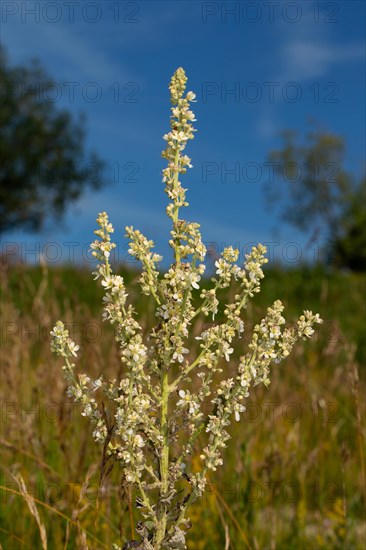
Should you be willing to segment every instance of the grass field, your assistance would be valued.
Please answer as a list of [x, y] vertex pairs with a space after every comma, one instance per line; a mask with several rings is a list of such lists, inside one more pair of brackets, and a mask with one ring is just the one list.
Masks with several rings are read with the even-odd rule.
[[[240, 355], [248, 343], [252, 326], [260, 319], [268, 305], [278, 298], [283, 300], [288, 321], [293, 321], [304, 308], [319, 312], [324, 321], [313, 341], [300, 344], [289, 360], [273, 369], [270, 389], [258, 387], [251, 395], [241, 422], [231, 426], [232, 439], [225, 453], [224, 467], [211, 475], [209, 489], [204, 498], [193, 506], [190, 515], [193, 525], [188, 538], [188, 548], [200, 550], [232, 549], [360, 549], [365, 549], [365, 398], [365, 342], [366, 320], [364, 303], [366, 276], [328, 271], [320, 267], [285, 270], [277, 268], [267, 269], [261, 293], [254, 298], [247, 311], [246, 332], [240, 343]], [[73, 338], [80, 343], [81, 351], [78, 369], [96, 378], [102, 373], [118, 378], [122, 369], [112, 330], [101, 322], [102, 291], [94, 282], [89, 270], [66, 267], [48, 269], [23, 265], [8, 266], [2, 263], [1, 328], [2, 332], [1, 389], [2, 414], [1, 423], [1, 516], [0, 541], [4, 549], [42, 548], [41, 533], [43, 528], [49, 549], [108, 548], [132, 538], [138, 517], [132, 499], [121, 482], [117, 466], [100, 482], [101, 449], [95, 445], [86, 420], [66, 395], [60, 362], [49, 352], [49, 331], [59, 318], [66, 322]], [[131, 296], [146, 331], [155, 323], [153, 303], [139, 292], [136, 272], [120, 269], [133, 292]], [[205, 320], [197, 318], [191, 336], [200, 334]], [[31, 497], [22, 495], [20, 474]], [[38, 525], [35, 517], [34, 504], [39, 512]]]

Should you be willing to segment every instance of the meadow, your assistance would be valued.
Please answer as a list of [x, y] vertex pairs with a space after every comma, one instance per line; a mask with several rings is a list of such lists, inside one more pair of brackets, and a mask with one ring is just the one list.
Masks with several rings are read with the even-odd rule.
[[[279, 297], [283, 300], [288, 321], [294, 320], [303, 309], [318, 311], [324, 320], [313, 340], [297, 346], [290, 358], [272, 369], [270, 388], [257, 387], [251, 395], [241, 421], [230, 426], [233, 438], [225, 452], [224, 466], [209, 475], [209, 491], [190, 509], [192, 527], [188, 535], [188, 549], [193, 550], [242, 550], [331, 549], [364, 550], [366, 541], [365, 504], [365, 338], [366, 320], [364, 303], [366, 276], [335, 271], [319, 266], [284, 269], [279, 266], [267, 267], [261, 293], [252, 300], [246, 312], [245, 331], [232, 362], [242, 353], [249, 341], [251, 329], [264, 313], [266, 306]], [[122, 367], [111, 327], [101, 321], [103, 291], [94, 283], [90, 270], [71, 266], [51, 267], [1, 263], [1, 404], [1, 512], [0, 541], [3, 549], [42, 548], [46, 537], [48, 549], [111, 548], [113, 543], [123, 546], [126, 540], [134, 538], [138, 516], [134, 504], [134, 495], [129, 493], [120, 477], [119, 468], [101, 468], [102, 449], [94, 443], [86, 419], [65, 392], [60, 363], [49, 351], [49, 333], [57, 319], [63, 319], [81, 349], [77, 370], [96, 378], [102, 373], [117, 379], [122, 375]], [[146, 331], [156, 323], [153, 300], [140, 294], [137, 271], [121, 266], [115, 271], [124, 276], [141, 323]], [[197, 318], [193, 324], [190, 350], [194, 350], [194, 337], [202, 331], [206, 319]], [[235, 287], [226, 290], [229, 300], [235, 293]]]

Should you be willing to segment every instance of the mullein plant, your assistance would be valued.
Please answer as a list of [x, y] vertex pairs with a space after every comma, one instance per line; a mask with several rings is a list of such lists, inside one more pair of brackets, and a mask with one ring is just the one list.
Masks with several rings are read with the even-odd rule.
[[[105, 290], [103, 319], [113, 325], [125, 374], [122, 380], [106, 380], [102, 374], [94, 381], [84, 374], [75, 374], [74, 358], [79, 348], [71, 339], [63, 323], [59, 321], [52, 331], [51, 349], [64, 359], [64, 375], [68, 384], [68, 395], [81, 404], [82, 415], [89, 418], [95, 441], [103, 445], [107, 458], [120, 464], [123, 481], [136, 496], [136, 504], [141, 520], [136, 526], [140, 541], [127, 541], [124, 548], [137, 547], [148, 550], [186, 548], [185, 535], [190, 526], [187, 510], [205, 491], [207, 473], [223, 465], [223, 451], [230, 437], [228, 427], [233, 419], [239, 423], [251, 388], [261, 383], [268, 387], [270, 365], [287, 357], [298, 340], [310, 337], [314, 333], [313, 324], [322, 322], [319, 315], [305, 310], [295, 325], [286, 328], [281, 300], [276, 300], [260, 323], [256, 325], [247, 351], [234, 363], [232, 356], [236, 339], [244, 333], [245, 325], [242, 316], [250, 298], [260, 291], [266, 248], [259, 244], [246, 255], [243, 267], [236, 264], [240, 251], [226, 247], [215, 263], [216, 272], [210, 289], [200, 289], [200, 282], [205, 270], [206, 249], [197, 224], [180, 218], [180, 209], [187, 206], [186, 192], [179, 179], [191, 166], [191, 159], [183, 153], [188, 141], [194, 138], [194, 113], [189, 109], [196, 96], [192, 91], [186, 92], [187, 77], [180, 67], [170, 81], [171, 109], [171, 131], [164, 136], [166, 147], [162, 154], [168, 165], [163, 171], [165, 191], [170, 200], [166, 212], [172, 223], [170, 245], [174, 253], [174, 261], [164, 276], [159, 273], [158, 265], [162, 257], [153, 251], [154, 243], [133, 227], [126, 227], [130, 255], [142, 264], [140, 283], [143, 293], [152, 297], [156, 305], [156, 324], [145, 339], [126, 290], [123, 277], [112, 272], [110, 255], [115, 245], [110, 238], [114, 230], [105, 212], [98, 214], [97, 238], [90, 246], [99, 263], [94, 274]], [[220, 311], [224, 322], [212, 324], [198, 336], [199, 350], [194, 358], [187, 348], [192, 321], [200, 315], [213, 320]], [[219, 292], [235, 282], [238, 289], [233, 303], [220, 305]], [[200, 470], [193, 472], [191, 467], [195, 453], [199, 456]], [[197, 451], [199, 435], [204, 436], [204, 447]]]

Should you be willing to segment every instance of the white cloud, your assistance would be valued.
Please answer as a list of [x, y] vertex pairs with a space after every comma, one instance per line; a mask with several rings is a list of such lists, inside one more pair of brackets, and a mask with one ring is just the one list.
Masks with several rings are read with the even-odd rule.
[[[271, 59], [276, 60], [273, 64], [274, 70], [268, 79], [279, 83], [279, 89], [287, 83], [295, 82], [301, 85], [305, 82], [326, 77], [334, 77], [335, 71], [342, 77], [342, 65], [365, 60], [365, 42], [354, 42], [349, 38], [334, 34], [335, 28], [330, 25], [315, 23], [312, 11], [308, 10], [306, 2], [301, 2], [303, 7], [301, 21], [291, 25], [282, 20], [273, 30]], [[278, 117], [278, 109], [282, 99], [281, 93], [276, 93], [274, 102], [269, 105], [262, 103], [260, 113], [257, 120], [256, 129], [258, 136], [263, 139], [268, 139], [274, 136], [282, 125]]]
[[[136, 75], [119, 59], [116, 63], [106, 49], [101, 47], [99, 42], [95, 41], [92, 31], [82, 33], [79, 25], [63, 22], [52, 25], [46, 22], [37, 23], [29, 19], [26, 24], [16, 20], [9, 20], [3, 27], [3, 41], [8, 51], [10, 61], [18, 63], [30, 58], [39, 58], [42, 64], [47, 66], [49, 72], [57, 77], [77, 81], [96, 81], [101, 85], [110, 85], [117, 81], [127, 81], [136, 80]], [[17, 39], [21, 34], [22, 40]]]
[[282, 53], [282, 62], [284, 79], [300, 81], [315, 78], [321, 78], [327, 74], [334, 64], [356, 61], [363, 59], [365, 56], [365, 48], [364, 44], [351, 44], [335, 45], [325, 41], [313, 41], [309, 38], [308, 40], [297, 40], [292, 38], [283, 44]]

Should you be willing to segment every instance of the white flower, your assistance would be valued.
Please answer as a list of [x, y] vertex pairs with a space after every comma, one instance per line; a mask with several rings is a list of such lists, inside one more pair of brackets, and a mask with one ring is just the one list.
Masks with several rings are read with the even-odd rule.
[[277, 324], [277, 326], [272, 326], [270, 330], [270, 338], [274, 338], [276, 339], [280, 336], [281, 332], [280, 328]]
[[72, 355], [76, 357], [77, 356], [77, 352], [79, 349], [79, 345], [76, 345], [74, 342], [70, 341], [68, 343], [69, 352], [70, 351]]
[[94, 389], [92, 390], [95, 391], [102, 387], [103, 383], [103, 378], [101, 377], [99, 378], [93, 382]]
[[91, 416], [93, 411], [90, 403], [87, 403], [85, 406], [83, 411], [81, 412], [82, 416], [86, 416], [87, 417]]
[[162, 307], [157, 309], [157, 314], [159, 315], [165, 320], [169, 319], [170, 316], [168, 308], [165, 304], [161, 306]]
[[231, 361], [230, 360], [230, 354], [232, 354], [234, 350], [233, 349], [227, 342], [224, 342], [222, 346], [222, 351], [227, 362]]
[[200, 275], [199, 275], [195, 273], [190, 273], [189, 278], [190, 281], [193, 288], [198, 289], [199, 289], [199, 285], [197, 284], [200, 280], [201, 279]]
[[141, 435], [138, 434], [134, 436], [134, 440], [133, 441], [134, 445], [135, 445], [140, 448], [144, 447], [145, 443]]
[[219, 260], [215, 261], [216, 270], [216, 274], [220, 276], [227, 272], [228, 265], [226, 262], [226, 261], [221, 258]]
[[310, 337], [313, 333], [314, 335], [314, 329], [312, 327], [308, 326], [309, 327], [305, 327], [304, 331], [304, 335], [308, 337]]
[[184, 359], [183, 354], [185, 354], [189, 353], [189, 350], [186, 348], [180, 348], [180, 349], [175, 351], [173, 355], [173, 360], [178, 360], [179, 363], [183, 363]]
[[187, 390], [187, 391], [183, 390], [179, 390], [178, 394], [182, 398], [177, 403], [178, 408], [179, 407], [189, 405], [189, 414], [194, 415], [199, 409], [199, 404], [194, 400], [194, 396]]
[[108, 288], [112, 288], [113, 284], [113, 278], [112, 276], [108, 276], [103, 279], [101, 283], [103, 287]]

